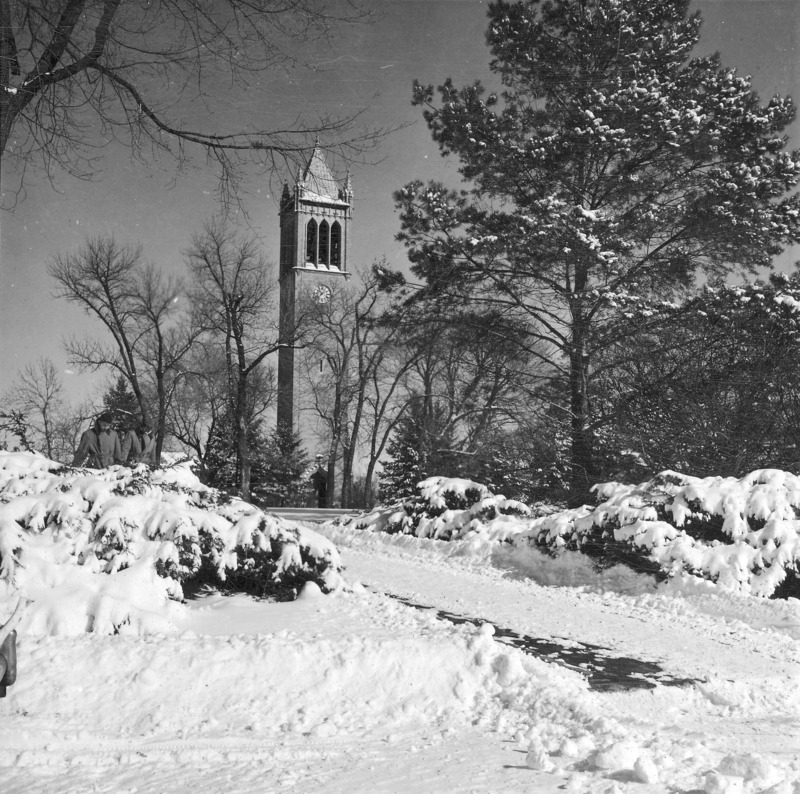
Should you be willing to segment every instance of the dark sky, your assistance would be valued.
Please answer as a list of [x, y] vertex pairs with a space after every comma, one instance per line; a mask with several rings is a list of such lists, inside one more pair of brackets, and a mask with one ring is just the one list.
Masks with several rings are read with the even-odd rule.
[[[352, 265], [365, 267], [384, 255], [395, 268], [406, 264], [403, 248], [393, 240], [398, 228], [391, 197], [393, 191], [414, 178], [438, 178], [457, 186], [456, 164], [442, 161], [417, 110], [409, 105], [412, 79], [437, 84], [450, 75], [458, 85], [485, 76], [488, 52], [484, 42], [486, 4], [476, 0], [374, 0], [370, 5], [381, 13], [377, 23], [345, 28], [332, 40], [332, 49], [308, 53], [320, 71], [275, 75], [246, 96], [224, 95], [224, 107], [209, 119], [223, 128], [231, 115], [280, 120], [321, 109], [346, 112], [369, 106], [364, 119], [375, 126], [413, 124], [384, 140], [377, 164], [354, 167], [352, 174], [355, 192]], [[52, 254], [77, 249], [87, 236], [112, 234], [122, 242], [142, 243], [147, 258], [178, 274], [183, 268], [182, 250], [208, 217], [216, 213], [213, 178], [199, 158], [195, 167], [176, 179], [168, 160], [147, 165], [131, 160], [124, 150], [106, 147], [101, 176], [88, 184], [59, 173], [55, 190], [45, 179], [29, 183], [26, 198], [13, 211], [0, 214], [2, 279], [0, 298], [0, 393], [10, 384], [18, 370], [41, 355], [51, 358], [63, 373], [71, 397], [89, 395], [105, 383], [107, 375], [70, 374], [59, 340], [63, 335], [98, 330], [77, 308], [52, 298], [53, 286], [45, 271]], [[700, 51], [721, 51], [723, 63], [749, 75], [763, 100], [775, 93], [800, 97], [800, 4], [792, 0], [718, 0], [694, 3], [705, 19]], [[270, 260], [277, 257], [277, 205], [269, 178], [254, 173], [247, 183], [246, 210]], [[800, 252], [791, 252], [777, 263], [784, 268], [800, 257]], [[795, 146], [800, 146], [800, 123], [790, 130]], [[3, 188], [14, 182], [4, 171]]]

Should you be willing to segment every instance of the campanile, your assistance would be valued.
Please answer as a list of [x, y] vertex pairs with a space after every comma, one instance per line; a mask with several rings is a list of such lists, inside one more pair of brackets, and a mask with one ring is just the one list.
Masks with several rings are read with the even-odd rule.
[[294, 429], [295, 411], [294, 399], [295, 357], [294, 343], [296, 338], [298, 301], [312, 298], [319, 303], [328, 303], [335, 294], [334, 284], [349, 275], [348, 266], [353, 193], [350, 177], [340, 186], [329, 169], [318, 143], [305, 169], [297, 179], [293, 191], [285, 183], [280, 204], [280, 247], [279, 270], [280, 294], [280, 340], [282, 345], [278, 355], [277, 427]]

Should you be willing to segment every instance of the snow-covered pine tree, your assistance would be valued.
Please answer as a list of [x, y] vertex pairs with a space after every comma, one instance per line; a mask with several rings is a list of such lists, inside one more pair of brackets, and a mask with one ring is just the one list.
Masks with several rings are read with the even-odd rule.
[[487, 40], [492, 52], [491, 69], [503, 84], [501, 93], [489, 92], [478, 82], [460, 89], [448, 79], [435, 93], [433, 87], [415, 84], [414, 97], [444, 155], [455, 154], [470, 191], [454, 192], [437, 183], [412, 182], [396, 193], [404, 240], [416, 275], [427, 282], [427, 296], [441, 313], [468, 303], [506, 309], [512, 323], [522, 314], [532, 325], [530, 340], [564, 383], [562, 411], [570, 433], [570, 487], [578, 500], [596, 480], [592, 394], [593, 360], [609, 341], [604, 332], [619, 295], [671, 295], [691, 285], [697, 272], [720, 277], [734, 269], [766, 268], [785, 245], [800, 241], [800, 152], [787, 152], [784, 131], [796, 114], [792, 101], [776, 96], [762, 107], [747, 78], [722, 65], [717, 55], [690, 58], [700, 35], [700, 15], [688, 15], [689, 0], [567, 0], [507, 3], [501, 0], [490, 5]]
[[[651, 472], [670, 469], [698, 476], [742, 476], [754, 470], [767, 468], [797, 471], [800, 460], [800, 274], [773, 274], [768, 281], [710, 287], [679, 305], [645, 302], [632, 306], [619, 321], [619, 342], [600, 363], [603, 373], [597, 380], [596, 396], [607, 421], [600, 446], [617, 460], [603, 461], [605, 478], [638, 482]], [[628, 461], [618, 451], [629, 450]]]
[[460, 475], [457, 457], [453, 452], [452, 433], [446, 422], [441, 406], [419, 395], [413, 395], [406, 413], [399, 422], [387, 449], [390, 459], [384, 466], [379, 481], [379, 498], [384, 503], [414, 496], [418, 493], [417, 484], [422, 480], [432, 476], [455, 477]]

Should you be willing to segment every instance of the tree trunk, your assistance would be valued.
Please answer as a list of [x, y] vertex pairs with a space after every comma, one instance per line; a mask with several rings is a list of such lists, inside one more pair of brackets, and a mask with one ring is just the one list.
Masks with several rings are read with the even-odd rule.
[[593, 435], [588, 426], [589, 420], [588, 380], [589, 366], [589, 358], [582, 330], [578, 325], [574, 331], [572, 348], [570, 352], [570, 402], [571, 424], [569, 500], [571, 506], [583, 504], [591, 498], [590, 488], [598, 482], [598, 472], [593, 455]]
[[352, 506], [352, 454], [349, 449], [345, 448], [343, 459], [343, 465], [341, 491], [341, 508], [348, 508]]
[[344, 448], [342, 478], [342, 508], [348, 508], [353, 507], [353, 473], [355, 453], [358, 436], [358, 428], [361, 418], [361, 410], [357, 409], [355, 418], [351, 424], [349, 433], [343, 433], [346, 439], [346, 445]]
[[48, 411], [46, 410], [42, 412], [43, 416], [43, 423], [45, 439], [46, 452], [49, 460], [53, 460], [53, 455], [52, 432], [48, 418]]
[[[156, 434], [156, 444], [155, 449], [154, 464], [157, 469], [161, 464], [161, 455], [166, 432], [167, 397], [163, 374], [160, 371], [157, 375], [158, 415], [155, 426]], [[149, 423], [150, 418], [142, 413], [143, 420]]]
[[344, 411], [344, 403], [341, 383], [336, 383], [334, 403], [332, 410], [331, 435], [327, 468], [327, 482], [326, 507], [333, 507], [335, 502], [335, 491], [334, 487], [335, 473], [335, 465], [338, 449], [343, 446], [344, 426], [342, 419]]
[[251, 466], [248, 433], [244, 413], [244, 390], [240, 384], [238, 388], [235, 421], [236, 431], [237, 459], [239, 472], [240, 496], [245, 502], [251, 502], [250, 486]]
[[364, 504], [359, 507], [369, 510], [373, 507], [374, 494], [373, 493], [373, 483], [374, 471], [377, 460], [370, 456], [365, 475]]
[[326, 496], [325, 507], [334, 507], [335, 499], [334, 500], [335, 490], [335, 470], [336, 446], [332, 445], [327, 464], [327, 470], [326, 475], [327, 479], [326, 488]]

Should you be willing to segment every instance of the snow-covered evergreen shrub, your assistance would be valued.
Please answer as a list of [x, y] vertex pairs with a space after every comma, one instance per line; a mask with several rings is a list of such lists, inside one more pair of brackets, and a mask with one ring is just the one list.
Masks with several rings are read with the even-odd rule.
[[697, 478], [667, 470], [639, 486], [609, 483], [596, 487], [599, 503], [534, 519], [523, 533], [514, 538], [515, 544], [527, 540], [552, 549], [565, 548], [580, 549], [605, 563], [623, 562], [643, 570], [656, 570], [665, 577], [684, 571], [754, 595], [780, 597], [800, 595], [798, 567], [800, 560], [800, 477], [780, 470], [761, 469], [740, 478], [726, 477]]
[[487, 487], [473, 481], [459, 478], [431, 477], [417, 484], [417, 494], [388, 507], [380, 506], [364, 516], [340, 519], [340, 523], [353, 525], [358, 528], [369, 528], [389, 533], [400, 533], [445, 540], [466, 538], [477, 532], [484, 534], [487, 523], [492, 525], [494, 539], [505, 539], [509, 533], [520, 530], [517, 518], [531, 515], [531, 509], [524, 504], [492, 493]]
[[[63, 580], [65, 567], [81, 567], [81, 577], [101, 574], [115, 576], [134, 568], [151, 570], [167, 597], [180, 600], [186, 583], [201, 581], [264, 594], [284, 595], [311, 579], [327, 592], [342, 585], [337, 548], [319, 534], [267, 514], [256, 507], [202, 485], [186, 463], [150, 472], [144, 465], [132, 469], [118, 466], [103, 470], [68, 468], [35, 454], [0, 452], [0, 585], [33, 598], [37, 590]], [[96, 579], [89, 589], [104, 588]]]
[[784, 471], [762, 468], [740, 479], [719, 477], [698, 478], [667, 470], [639, 486], [611, 482], [595, 487], [598, 503], [562, 511], [541, 505], [534, 509], [491, 493], [485, 486], [468, 480], [434, 477], [419, 483], [417, 495], [387, 507], [380, 506], [365, 515], [340, 519], [338, 523], [357, 528], [445, 540], [456, 540], [474, 537], [518, 546], [533, 545], [554, 555], [573, 550], [591, 556], [600, 568], [620, 564], [664, 579], [680, 573], [692, 574], [738, 591], [766, 597], [800, 597], [800, 477]]

